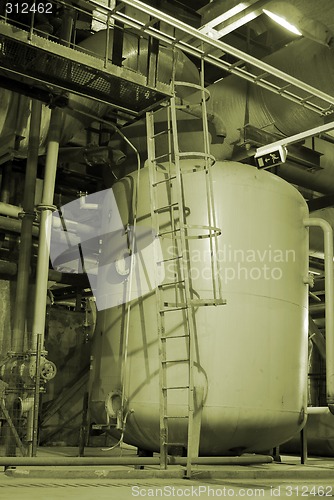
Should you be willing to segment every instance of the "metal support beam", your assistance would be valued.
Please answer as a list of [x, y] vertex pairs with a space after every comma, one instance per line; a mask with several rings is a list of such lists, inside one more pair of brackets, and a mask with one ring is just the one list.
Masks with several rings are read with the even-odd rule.
[[281, 146], [287, 146], [295, 143], [300, 142], [307, 138], [316, 136], [334, 129], [334, 121], [329, 121], [331, 122], [325, 124], [299, 133], [279, 140], [268, 144], [257, 149], [256, 154], [259, 155], [264, 154], [268, 152], [268, 150], [274, 150]]

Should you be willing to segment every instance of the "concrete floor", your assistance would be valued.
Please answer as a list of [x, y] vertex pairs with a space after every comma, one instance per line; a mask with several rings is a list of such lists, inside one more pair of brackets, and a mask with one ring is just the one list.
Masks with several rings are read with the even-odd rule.
[[[167, 471], [160, 471], [159, 467], [151, 466], [140, 471], [128, 466], [99, 467], [95, 466], [78, 467], [19, 467], [5, 471], [0, 468], [0, 499], [9, 500], [20, 498], [38, 500], [68, 499], [93, 500], [146, 498], [181, 497], [201, 498], [232, 497], [258, 497], [267, 499], [280, 496], [294, 498], [305, 497], [334, 496], [334, 458], [309, 458], [307, 465], [300, 465], [298, 457], [283, 456], [281, 463], [246, 466], [194, 466], [192, 479], [183, 479], [184, 468], [172, 465]], [[74, 448], [41, 448], [37, 456], [75, 456], [78, 450]], [[98, 449], [87, 449], [86, 456], [100, 456], [102, 452]], [[111, 451], [112, 456], [120, 453], [120, 449]], [[123, 450], [123, 454], [134, 453], [129, 450]]]

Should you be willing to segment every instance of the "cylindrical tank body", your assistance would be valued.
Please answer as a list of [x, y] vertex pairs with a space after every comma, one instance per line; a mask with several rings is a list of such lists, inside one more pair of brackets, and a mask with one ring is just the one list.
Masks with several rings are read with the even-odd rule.
[[[233, 162], [218, 162], [212, 167], [213, 191], [217, 224], [221, 229], [218, 258], [225, 305], [196, 308], [195, 386], [204, 390], [199, 453], [203, 455], [220, 455], [264, 451], [287, 440], [304, 425], [306, 416], [307, 374], [307, 286], [304, 282], [308, 272], [308, 233], [302, 222], [308, 214], [306, 203], [298, 191], [281, 179], [267, 172]], [[121, 391], [122, 356], [127, 318], [130, 313], [127, 358], [124, 381], [127, 408], [132, 411], [127, 418], [124, 440], [143, 449], [159, 451], [159, 366], [156, 295], [147, 289], [140, 297], [132, 301], [129, 314], [126, 303], [99, 312], [93, 354], [91, 377], [91, 416], [96, 423], [106, 422], [105, 402], [109, 394]], [[207, 298], [211, 296], [209, 239], [189, 240], [189, 255], [191, 262], [192, 288], [196, 297]], [[204, 170], [183, 175], [187, 224], [204, 226], [208, 224], [206, 199], [203, 195]], [[117, 182], [113, 189], [124, 225], [132, 223], [132, 201], [138, 174], [134, 173]], [[138, 210], [138, 225], [152, 228], [148, 168], [140, 171], [140, 192]], [[181, 416], [187, 412], [187, 390], [169, 391], [169, 414]], [[169, 442], [186, 442], [186, 419], [170, 419], [169, 424]], [[185, 381], [186, 362], [166, 368], [170, 385], [181, 385]], [[184, 331], [184, 316], [170, 318], [166, 315], [166, 335], [181, 335]], [[173, 356], [187, 357], [186, 339], [169, 340], [168, 346]], [[168, 192], [167, 183], [160, 183], [159, 206], [167, 205], [173, 195]], [[165, 258], [171, 255], [169, 239], [163, 238], [162, 249]], [[175, 268], [165, 265], [165, 283], [172, 280]], [[106, 204], [102, 223], [107, 233], [110, 210]], [[137, 265], [155, 266], [152, 260], [143, 263], [139, 258]], [[164, 214], [163, 227], [168, 228], [168, 215]], [[99, 279], [106, 280], [105, 273]]]

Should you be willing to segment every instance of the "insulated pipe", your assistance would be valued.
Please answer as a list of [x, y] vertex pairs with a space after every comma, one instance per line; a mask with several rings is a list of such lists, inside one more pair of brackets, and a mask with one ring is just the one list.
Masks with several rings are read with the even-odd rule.
[[22, 218], [21, 233], [19, 252], [17, 280], [15, 303], [15, 311], [12, 336], [12, 351], [16, 353], [22, 353], [24, 348], [25, 330], [28, 290], [32, 250], [33, 224], [35, 217], [34, 205], [38, 160], [42, 105], [40, 101], [32, 100], [29, 140], [29, 146], [25, 178], [24, 194]]
[[[10, 232], [19, 233], [20, 233], [21, 229], [21, 221], [13, 218], [0, 216], [0, 232], [2, 231], [1, 230]], [[33, 226], [33, 234], [34, 236], [38, 236], [38, 234], [39, 230], [37, 226]]]
[[51, 116], [47, 150], [43, 188], [42, 201], [38, 208], [41, 214], [40, 219], [39, 244], [37, 261], [36, 278], [36, 288], [31, 345], [32, 352], [36, 359], [35, 370], [35, 380], [34, 403], [33, 408], [28, 415], [27, 429], [28, 455], [33, 456], [36, 452], [39, 399], [39, 384], [41, 355], [44, 350], [45, 322], [47, 299], [47, 291], [49, 264], [49, 251], [51, 240], [52, 218], [52, 213], [56, 208], [53, 204], [54, 192], [58, 159], [59, 146], [63, 114], [59, 108], [52, 110]]
[[68, 1], [64, 8], [64, 14], [60, 31], [59, 39], [61, 44], [70, 47], [73, 28], [74, 22], [76, 15], [76, 11], [72, 6], [72, 2]]
[[[160, 457], [150, 457], [122, 456], [120, 457], [30, 457], [0, 457], [0, 466], [83, 466], [100, 466], [123, 465], [160, 465]], [[248, 455], [250, 456], [222, 457], [197, 457], [192, 459], [192, 464], [197, 465], [247, 465], [263, 463], [272, 463], [274, 459], [270, 456], [262, 455]], [[186, 465], [187, 461], [187, 457], [178, 457], [168, 456], [168, 465]]]
[[36, 292], [32, 333], [32, 350], [36, 352], [38, 335], [42, 335], [42, 347], [44, 343], [45, 317], [47, 295], [47, 285], [49, 266], [49, 250], [51, 238], [52, 217], [52, 213], [55, 209], [53, 202], [60, 136], [62, 121], [62, 111], [56, 108], [52, 111], [50, 127], [50, 132], [47, 150], [45, 169], [45, 175], [43, 187], [42, 202], [38, 207], [41, 212], [39, 239], [39, 246], [36, 275]]
[[[90, 288], [90, 284], [88, 279], [86, 275], [84, 274], [64, 273], [50, 269], [49, 268], [48, 276], [48, 280], [67, 285], [72, 286], [79, 288]], [[6, 279], [11, 278], [15, 279], [17, 272], [17, 265], [15, 262], [11, 262], [3, 260], [0, 260], [0, 279], [4, 274], [6, 277]], [[31, 270], [34, 272], [34, 269]]]
[[304, 220], [305, 227], [320, 227], [324, 234], [325, 282], [325, 295], [326, 299], [325, 304], [325, 321], [326, 343], [326, 380], [327, 402], [329, 410], [334, 414], [334, 291], [333, 258], [333, 229], [327, 221], [319, 218], [309, 218]]
[[0, 215], [3, 215], [17, 218], [22, 211], [22, 208], [17, 206], [2, 202], [0, 202]]
[[2, 173], [1, 185], [0, 198], [1, 202], [5, 203], [9, 203], [10, 199], [10, 190], [11, 180], [12, 166], [11, 161], [4, 166]]

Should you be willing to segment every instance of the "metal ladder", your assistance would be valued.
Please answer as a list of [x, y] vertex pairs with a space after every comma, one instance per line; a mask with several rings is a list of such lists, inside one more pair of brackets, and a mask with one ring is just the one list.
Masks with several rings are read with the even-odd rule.
[[[177, 110], [184, 107], [174, 95], [165, 107], [167, 118], [167, 129], [156, 132], [154, 112], [147, 113], [148, 159], [150, 181], [151, 215], [156, 237], [161, 246], [163, 258], [156, 256], [156, 274], [161, 277], [161, 266], [168, 265], [174, 266], [174, 280], [166, 280], [156, 287], [156, 296], [159, 354], [160, 424], [160, 463], [162, 468], [168, 468], [168, 449], [172, 447], [187, 447], [186, 475], [190, 478], [192, 458], [198, 456], [200, 424], [201, 391], [195, 388], [194, 372], [196, 360], [196, 340], [197, 336], [196, 311], [200, 306], [215, 306], [227, 303], [221, 296], [219, 265], [217, 258], [218, 246], [217, 238], [222, 233], [216, 226], [211, 175], [210, 171], [215, 159], [209, 154], [209, 138], [205, 102], [209, 96], [203, 85], [191, 86], [200, 90], [203, 128], [203, 152], [180, 152], [179, 145], [177, 118]], [[199, 158], [202, 166], [198, 171], [205, 171], [205, 194], [208, 225], [190, 225], [186, 222], [192, 207], [186, 206], [184, 183], [184, 176], [194, 171], [193, 166], [189, 171], [189, 163], [181, 160]], [[211, 261], [212, 297], [201, 298], [193, 288], [191, 274], [189, 246], [189, 240], [209, 238]], [[188, 392], [188, 413], [181, 415], [172, 414], [170, 405], [171, 394], [182, 390]], [[183, 419], [187, 420], [187, 439], [183, 442], [173, 442], [169, 440], [169, 421]], [[187, 373], [177, 385], [170, 384], [168, 374], [168, 368], [181, 364], [186, 365]], [[169, 333], [168, 322], [173, 314], [174, 318], [178, 315], [183, 328], [182, 333]], [[167, 153], [156, 155], [156, 138], [164, 134], [168, 142]], [[173, 342], [178, 342], [184, 338], [187, 355], [178, 359], [173, 348]], [[159, 194], [167, 195], [167, 203], [159, 201]], [[184, 82], [174, 82], [175, 87], [191, 85]], [[166, 259], [166, 240], [170, 244]], [[174, 353], [171, 357], [170, 350]]]

